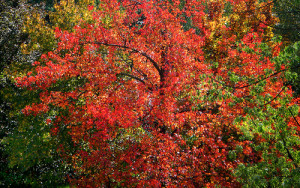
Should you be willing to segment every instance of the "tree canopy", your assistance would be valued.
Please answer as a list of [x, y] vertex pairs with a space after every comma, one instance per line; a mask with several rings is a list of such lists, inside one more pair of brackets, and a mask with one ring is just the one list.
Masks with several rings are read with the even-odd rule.
[[[292, 87], [288, 85], [297, 79], [297, 73], [289, 71], [299, 60], [300, 42], [281, 50], [281, 41], [274, 37], [272, 28], [279, 20], [273, 15], [273, 1], [245, 0], [210, 0], [170, 1], [152, 0], [146, 1], [124, 0], [101, 0], [95, 4], [91, 1], [69, 1], [63, 1], [53, 7], [59, 11], [49, 14], [49, 23], [42, 22], [43, 28], [36, 24], [33, 28], [32, 20], [40, 20], [40, 14], [35, 13], [24, 22], [25, 29], [29, 34], [31, 41], [22, 47], [25, 54], [42, 46], [43, 55], [33, 63], [31, 68], [15, 79], [16, 85], [33, 98], [27, 101], [19, 115], [24, 123], [18, 129], [21, 135], [38, 139], [35, 144], [48, 145], [35, 150], [46, 156], [54, 153], [59, 155], [64, 164], [73, 169], [68, 179], [72, 185], [83, 187], [216, 187], [239, 187], [244, 186], [257, 187], [294, 186], [300, 185], [300, 174], [299, 170], [300, 158], [299, 145], [300, 118], [299, 99], [293, 95]], [[6, 146], [13, 151], [19, 151], [16, 136], [4, 138]], [[31, 165], [26, 156], [26, 147], [12, 157], [23, 159], [23, 164]], [[26, 146], [30, 146], [30, 141], [23, 139]]]

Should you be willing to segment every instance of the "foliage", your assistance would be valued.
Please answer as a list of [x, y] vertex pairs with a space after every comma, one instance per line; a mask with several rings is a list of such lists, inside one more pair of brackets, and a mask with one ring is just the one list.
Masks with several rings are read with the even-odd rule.
[[[259, 134], [262, 136], [263, 142], [253, 145], [253, 147], [257, 152], [261, 153], [261, 160], [254, 164], [240, 164], [235, 171], [236, 176], [241, 177], [240, 182], [242, 182], [245, 187], [273, 187], [277, 186], [284, 187], [288, 187], [299, 186], [299, 166], [300, 162], [299, 155], [299, 147], [300, 143], [299, 136], [299, 103], [297, 98], [293, 99], [291, 87], [285, 83], [278, 93], [271, 101], [277, 101], [277, 107], [272, 106], [270, 101], [261, 101], [260, 104], [260, 108], [256, 108], [248, 109], [250, 114], [242, 118], [243, 123], [241, 128], [245, 134], [243, 139], [247, 138], [252, 139], [255, 134]], [[291, 83], [297, 79], [297, 74], [288, 70], [288, 69], [294, 65], [295, 61], [299, 61], [297, 50], [299, 43], [297, 43], [292, 47], [288, 47], [277, 56], [273, 58], [276, 67], [283, 66], [285, 67], [284, 74], [286, 82]], [[275, 79], [271, 82], [278, 83]], [[288, 87], [290, 87], [290, 91], [286, 91]], [[293, 106], [290, 104], [297, 104]], [[266, 98], [260, 98], [266, 100]]]
[[[290, 45], [289, 49], [292, 50], [299, 56], [300, 54], [300, 49], [296, 48], [293, 50], [293, 46], [295, 42], [299, 42], [300, 38], [300, 21], [299, 23], [300, 18], [299, 14], [300, 10], [300, 2], [297, 0], [274, 0], [274, 10], [273, 10], [276, 15], [280, 20], [280, 22], [274, 26], [275, 30], [273, 31], [277, 34], [281, 35], [283, 38], [283, 47], [288, 46]], [[298, 76], [298, 80], [297, 78], [294, 83], [288, 83], [293, 86], [293, 90], [295, 91], [294, 95], [299, 97], [300, 93], [300, 79]], [[300, 70], [300, 61], [296, 60], [292, 57], [291, 56], [293, 63], [291, 67], [290, 67], [292, 72], [296, 72], [299, 76]]]
[[[21, 31], [22, 21], [22, 14], [24, 13], [24, 9], [20, 9], [18, 1], [7, 1], [1, 0], [0, 3], [0, 56], [0, 131], [0, 139], [2, 140], [16, 125], [15, 121], [10, 115], [11, 110], [12, 106], [6, 99], [8, 96], [4, 91], [5, 88], [10, 87], [16, 89], [14, 85], [5, 75], [5, 69], [11, 65], [14, 61], [18, 61], [24, 59], [20, 52], [20, 44], [27, 40], [27, 35]], [[0, 186], [5, 187], [20, 185], [26, 186], [21, 182], [24, 178], [24, 174], [20, 173], [17, 168], [11, 169], [8, 167], [7, 156], [4, 147], [1, 142], [0, 149], [0, 164], [1, 168], [0, 179]]]
[[[69, 29], [68, 24], [78, 23], [79, 18], [77, 13], [73, 15], [69, 14], [70, 10], [83, 12], [88, 9], [86, 5], [89, 1], [82, 0], [76, 7], [74, 1], [69, 1], [67, 6], [65, 5], [67, 1], [61, 1], [61, 4], [55, 4], [56, 12], [48, 12], [52, 6], [50, 1], [47, 1], [46, 8], [39, 4], [31, 5], [23, 1], [14, 0], [16, 1], [1, 1], [1, 49], [0, 47], [1, 79], [1, 163], [3, 171], [1, 174], [1, 186], [10, 187], [30, 185], [31, 186], [52, 186], [64, 183], [66, 175], [70, 175], [70, 168], [63, 163], [56, 152], [58, 141], [52, 138], [49, 133], [50, 131], [42, 117], [38, 118], [25, 118], [19, 111], [29, 104], [35, 102], [38, 97], [39, 91], [32, 91], [22, 90], [16, 87], [14, 83], [14, 78], [31, 70], [31, 64], [40, 57], [41, 53], [45, 53], [55, 48], [56, 42], [54, 35], [55, 24], [60, 23], [60, 28], [69, 16], [74, 20], [68, 20], [64, 28]], [[63, 10], [64, 6], [68, 13]]]
[[[279, 42], [270, 40], [272, 36], [271, 27], [277, 21], [272, 15], [272, 3], [253, 0], [241, 1], [237, 0], [219, 1], [158, 1], [109, 0], [101, 2], [97, 10], [92, 6], [86, 6], [93, 16], [93, 21], [87, 19], [68, 31], [58, 28], [54, 31], [58, 40], [57, 48], [46, 54], [33, 64], [34, 68], [25, 76], [16, 78], [17, 85], [39, 93], [39, 99], [23, 109], [22, 113], [29, 118], [25, 121], [38, 120], [40, 127], [32, 125], [37, 129], [51, 130], [50, 138], [58, 140], [60, 144], [59, 151], [63, 159], [75, 169], [77, 175], [70, 178], [72, 184], [82, 187], [116, 186], [151, 186], [155, 187], [176, 186], [204, 187], [223, 186], [275, 186], [299, 184], [299, 99], [292, 99], [292, 89], [284, 83], [294, 80], [297, 75], [287, 70], [292, 62], [286, 61], [290, 56], [297, 59], [294, 53], [289, 54], [289, 50], [280, 53]], [[40, 136], [37, 143], [41, 144], [49, 136]], [[24, 132], [31, 128], [26, 126]]]
[[299, 97], [300, 95], [300, 84], [299, 86], [300, 80], [300, 45], [300, 41], [299, 41], [290, 45], [285, 48], [285, 58], [286, 62], [290, 62], [290, 69], [293, 74], [298, 75], [295, 79], [288, 82], [288, 84], [292, 85], [293, 91], [294, 91], [294, 95], [295, 97]]
[[300, 2], [297, 0], [274, 0], [274, 13], [278, 16], [280, 20], [279, 24], [275, 25], [275, 32], [281, 35], [286, 42], [290, 43], [296, 42], [300, 40], [300, 22], [299, 24], [300, 17], [300, 13], [299, 15], [300, 9]]
[[25, 16], [24, 23], [24, 32], [28, 33], [31, 41], [26, 44], [21, 45], [25, 54], [36, 50], [42, 51], [44, 53], [51, 51], [56, 47], [56, 41], [54, 31], [57, 26], [63, 30], [72, 31], [75, 25], [80, 25], [80, 21], [91, 21], [92, 16], [88, 11], [88, 5], [93, 4], [94, 0], [82, 0], [78, 1], [72, 0], [62, 0], [55, 4], [53, 6], [54, 11], [48, 11], [39, 6], [30, 7], [30, 12]]

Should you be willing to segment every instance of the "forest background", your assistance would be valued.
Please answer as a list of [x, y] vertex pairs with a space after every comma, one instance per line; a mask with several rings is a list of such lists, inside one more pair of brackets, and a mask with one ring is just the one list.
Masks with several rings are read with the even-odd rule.
[[[41, 187], [74, 185], [85, 187], [85, 185], [111, 187], [151, 186], [155, 187], [176, 186], [212, 187], [216, 186], [257, 187], [300, 187], [300, 141], [299, 137], [300, 125], [299, 97], [300, 93], [300, 2], [296, 0], [277, 0], [271, 1], [257, 0], [233, 1], [203, 0], [195, 14], [189, 14], [193, 6], [184, 1], [114, 1], [109, 2], [97, 0], [0, 0], [0, 37], [0, 94], [1, 158], [0, 187]], [[97, 116], [91, 108], [101, 109], [97, 106], [89, 106], [89, 110], [83, 109], [92, 98], [89, 93], [102, 97], [106, 95], [95, 91], [105, 87], [94, 85], [89, 89], [84, 85], [97, 77], [80, 76], [59, 77], [57, 82], [51, 82], [56, 74], [50, 70], [65, 68], [46, 63], [48, 60], [60, 62], [67, 61], [67, 51], [86, 44], [83, 51], [78, 52], [82, 58], [94, 53], [116, 66], [115, 78], [110, 77], [113, 73], [107, 74], [107, 79], [100, 79], [99, 83], [106, 82], [111, 84], [105, 86], [106, 92], [124, 97], [107, 100], [107, 109], [118, 109], [115, 104], [121, 102], [129, 110], [123, 109], [121, 113], [127, 116], [129, 121], [117, 116], [107, 124], [110, 133], [97, 132], [86, 123], [92, 121], [94, 125], [100, 117], [88, 119], [71, 119], [69, 111], [63, 105], [73, 107], [72, 111], [79, 109], [78, 113], [88, 113], [93, 117]], [[184, 41], [180, 47], [189, 48], [196, 60], [191, 63], [206, 61], [209, 72], [202, 74], [195, 73], [179, 64], [170, 65], [176, 74], [181, 71], [198, 77], [209, 85], [184, 81], [173, 91], [181, 94], [176, 95], [167, 90], [168, 79], [172, 72], [164, 65], [139, 50], [152, 45], [145, 40], [142, 31], [151, 15], [144, 10], [158, 11], [156, 18], [162, 20], [163, 25], [152, 25], [157, 27], [157, 40], [153, 39], [152, 43], [161, 44], [165, 41], [167, 47], [173, 47], [177, 41], [181, 44], [180, 39], [160, 39], [167, 31], [177, 33]], [[141, 105], [139, 109], [125, 102], [125, 98], [134, 105], [139, 102], [132, 96], [122, 94], [131, 90], [145, 92], [145, 98], [153, 96], [153, 101], [147, 102], [148, 107]], [[242, 69], [253, 70], [252, 74], [235, 71], [238, 64], [228, 62], [246, 62], [231, 55], [253, 59], [257, 58], [263, 64], [247, 65]], [[162, 102], [167, 109], [155, 108], [155, 87], [156, 82], [166, 84], [157, 87], [158, 96], [170, 96]], [[97, 33], [91, 25], [101, 26], [96, 23], [100, 23], [106, 38], [87, 39], [90, 33]], [[190, 38], [200, 36], [199, 51], [193, 52]], [[154, 68], [139, 67], [134, 61], [142, 64], [145, 60], [153, 64]], [[87, 67], [77, 60], [79, 71], [92, 71]], [[131, 112], [141, 110], [148, 111], [135, 119]], [[71, 43], [73, 34], [78, 38], [79, 34], [85, 41]], [[35, 80], [42, 74], [46, 75], [45, 83], [39, 83]], [[123, 28], [123, 34], [129, 36], [116, 35], [114, 28]], [[136, 44], [128, 47], [124, 40], [136, 40]], [[199, 121], [199, 112], [211, 116]], [[123, 126], [130, 121], [137, 121], [140, 125]], [[206, 126], [208, 132], [196, 130], [202, 124]], [[177, 10], [178, 14], [171, 22], [172, 10]], [[179, 74], [174, 81], [170, 78], [170, 85], [181, 79]], [[62, 92], [54, 96], [44, 91]], [[120, 83], [117, 88], [111, 79], [116, 79]], [[111, 152], [109, 157], [96, 152]], [[115, 51], [112, 56], [105, 55], [109, 50]], [[38, 70], [39, 63], [48, 68]], [[109, 160], [114, 166], [104, 166]], [[170, 52], [173, 61], [178, 57]], [[121, 15], [132, 15], [130, 20]], [[191, 158], [195, 157], [197, 162], [190, 162]], [[149, 2], [155, 5], [145, 8]], [[145, 84], [150, 79], [152, 86]], [[126, 8], [127, 4], [137, 8]], [[52, 103], [44, 99], [51, 97]], [[185, 82], [190, 88], [182, 87]], [[160, 82], [155, 76], [157, 70]], [[195, 22], [197, 16], [201, 22]], [[104, 157], [107, 161], [98, 161]], [[125, 154], [135, 159], [126, 158]], [[195, 15], [203, 10], [203, 14]], [[122, 63], [114, 63], [120, 59]], [[113, 68], [105, 67], [107, 71]], [[71, 96], [76, 91], [76, 97]], [[221, 140], [213, 136], [218, 135]], [[169, 15], [163, 18], [158, 16]], [[203, 52], [201, 56], [196, 55]]]

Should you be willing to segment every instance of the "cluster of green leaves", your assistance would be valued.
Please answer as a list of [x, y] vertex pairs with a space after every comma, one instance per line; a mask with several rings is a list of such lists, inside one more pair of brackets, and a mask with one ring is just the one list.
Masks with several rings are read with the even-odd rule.
[[[299, 172], [300, 157], [299, 146], [300, 142], [297, 130], [291, 130], [286, 120], [291, 118], [299, 127], [299, 121], [295, 118], [299, 112], [299, 106], [283, 107], [276, 109], [269, 105], [267, 101], [252, 101], [262, 104], [260, 108], [250, 109], [250, 115], [236, 120], [243, 121], [242, 129], [244, 133], [243, 139], [254, 139], [254, 134], [260, 134], [266, 140], [259, 144], [253, 145], [256, 151], [262, 153], [262, 157], [261, 162], [254, 164], [250, 164], [246, 165], [242, 164], [235, 170], [235, 175], [240, 178], [239, 181], [246, 187], [300, 187], [300, 170]], [[279, 23], [276, 24], [273, 31], [278, 39], [283, 41], [282, 50], [278, 57], [273, 59], [279, 71], [281, 66], [285, 66], [289, 68], [283, 72], [286, 79], [286, 85], [292, 85], [294, 97], [299, 97], [300, 91], [300, 45], [299, 41], [300, 37], [299, 28], [299, 1], [295, 0], [291, 1], [287, 0], [274, 0], [274, 6], [273, 10], [279, 19]], [[289, 97], [285, 98], [281, 98], [278, 102], [284, 106], [288, 106]], [[261, 118], [266, 115], [270, 116], [267, 121]], [[233, 151], [231, 155], [235, 159], [237, 151]], [[268, 100], [276, 100], [282, 91], [279, 91], [279, 94], [273, 99]], [[267, 112], [262, 112], [262, 108], [267, 108]], [[262, 53], [269, 52], [266, 48]], [[277, 82], [275, 77], [272, 82]], [[257, 114], [251, 117], [251, 115]]]
[[[289, 51], [286, 53], [289, 57], [292, 64], [290, 67], [291, 71], [299, 75], [300, 75], [300, 60], [294, 58], [293, 54], [295, 54], [299, 57], [300, 53], [300, 49], [298, 44], [293, 44], [300, 41], [300, 0], [274, 0], [274, 6], [273, 10], [279, 19], [279, 23], [274, 26], [274, 32], [278, 35], [282, 36], [283, 43], [283, 47], [290, 46], [285, 50]], [[293, 86], [293, 90], [295, 91], [294, 95], [299, 97], [300, 93], [300, 76], [292, 83], [288, 83]]]
[[283, 57], [285, 61], [283, 62], [287, 63], [288, 62], [290, 66], [290, 73], [286, 76], [291, 77], [291, 76], [293, 77], [287, 80], [289, 80], [288, 83], [289, 84], [292, 86], [295, 93], [294, 94], [295, 97], [300, 96], [300, 55], [300, 40], [292, 44], [285, 48]]
[[[267, 96], [264, 97], [260, 96], [254, 99], [249, 99], [251, 103], [259, 104], [259, 106], [252, 108], [245, 107], [244, 110], [249, 114], [244, 117], [240, 117], [235, 120], [237, 124], [241, 123], [240, 128], [244, 135], [239, 139], [254, 141], [250, 145], [257, 153], [261, 153], [262, 157], [258, 163], [240, 164], [234, 171], [235, 174], [244, 187], [296, 187], [300, 186], [300, 175], [299, 171], [300, 157], [299, 145], [300, 145], [299, 133], [297, 127], [300, 126], [299, 121], [294, 117], [297, 117], [299, 113], [299, 106], [295, 105], [289, 106], [290, 101], [292, 100], [291, 96], [287, 95], [283, 97], [279, 97], [284, 93], [288, 84], [287, 85], [281, 89], [275, 97]], [[293, 46], [289, 46], [276, 57], [273, 60], [278, 70], [278, 72], [282, 66], [292, 67], [295, 62], [299, 62], [299, 57], [296, 50], [299, 48], [299, 43], [295, 43]], [[298, 74], [286, 68], [283, 75], [288, 83], [293, 84], [297, 79]], [[252, 95], [256, 95], [263, 92], [263, 86], [267, 83], [263, 81], [254, 86], [253, 85]], [[236, 160], [237, 153], [241, 152], [244, 148], [240, 147], [232, 151], [231, 156], [233, 160]], [[275, 107], [269, 103], [276, 101], [281, 107]], [[257, 135], [261, 135], [260, 139], [263, 142], [257, 142]], [[288, 124], [292, 122], [297, 126], [292, 128]], [[271, 81], [276, 83], [276, 77]], [[266, 76], [273, 74], [266, 72]], [[267, 48], [265, 52], [268, 53]]]

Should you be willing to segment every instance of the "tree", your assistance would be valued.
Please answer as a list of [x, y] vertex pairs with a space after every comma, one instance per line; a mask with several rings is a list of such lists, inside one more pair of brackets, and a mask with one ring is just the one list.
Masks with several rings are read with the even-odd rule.
[[283, 36], [284, 41], [288, 42], [287, 43], [291, 42], [295, 42], [300, 40], [300, 31], [299, 33], [300, 28], [300, 24], [299, 22], [300, 18], [299, 14], [300, 10], [300, 2], [296, 0], [289, 1], [285, 0], [274, 0], [274, 13], [279, 17], [280, 21], [280, 23], [275, 26], [275, 32]]
[[[29, 34], [31, 40], [27, 43], [22, 45], [23, 53], [29, 53], [33, 51], [41, 51], [42, 53], [46, 53], [55, 49], [56, 43], [55, 35], [54, 31], [57, 26], [63, 30], [72, 31], [75, 25], [80, 25], [80, 22], [84, 21], [87, 22], [92, 22], [92, 14], [88, 10], [88, 5], [94, 5], [94, 0], [62, 0], [57, 3], [53, 3], [53, 0], [49, 0], [51, 1], [46, 1], [45, 6], [41, 5], [32, 6], [30, 7], [31, 11], [26, 15], [24, 17], [24, 31]], [[46, 9], [52, 9], [52, 12]], [[35, 0], [38, 2], [41, 0]]]
[[[38, 1], [21, 1], [23, 0], [7, 1], [2, 0], [1, 3], [1, 37], [0, 44], [1, 90], [0, 94], [1, 102], [0, 112], [1, 138], [1, 165], [2, 169], [0, 185], [5, 187], [36, 186], [55, 186], [65, 183], [66, 176], [71, 174], [70, 167], [65, 165], [58, 156], [56, 150], [58, 141], [49, 136], [50, 131], [43, 117], [33, 118], [24, 118], [24, 115], [20, 113], [20, 110], [29, 104], [37, 101], [39, 92], [24, 90], [16, 87], [13, 81], [15, 77], [25, 74], [32, 69], [31, 65], [34, 61], [39, 59], [42, 53], [46, 53], [54, 49], [57, 43], [54, 32], [56, 25], [63, 29], [72, 30], [75, 23], [78, 24], [80, 19], [89, 20], [92, 16], [87, 7], [92, 1], [88, 0], [72, 1], [60, 1], [60, 3], [55, 3], [51, 0], [45, 1], [45, 4], [34, 4]], [[56, 11], [52, 11], [54, 7]]]
[[[21, 31], [22, 21], [22, 16], [24, 13], [24, 9], [19, 8], [19, 1], [10, 1], [0, 0], [0, 32], [1, 30], [0, 39], [0, 130], [0, 138], [1, 140], [9, 134], [16, 125], [15, 119], [11, 117], [12, 105], [6, 98], [11, 96], [11, 94], [7, 94], [4, 90], [8, 87], [12, 88], [12, 90], [19, 90], [14, 84], [5, 74], [7, 67], [11, 66], [15, 61], [19, 61], [24, 58], [20, 52], [20, 45], [28, 39], [28, 35]], [[3, 145], [1, 141], [0, 150], [0, 164], [1, 168], [0, 179], [0, 186], [5, 187], [20, 185], [26, 186], [22, 182], [24, 175], [17, 170], [16, 168], [12, 169], [8, 168], [7, 155]]]
[[[34, 69], [25, 76], [15, 79], [18, 86], [39, 92], [39, 101], [25, 107], [21, 112], [29, 118], [43, 118], [45, 124], [51, 128], [51, 137], [59, 140], [61, 144], [58, 149], [63, 159], [74, 167], [78, 176], [70, 178], [72, 183], [82, 187], [117, 186], [145, 186], [162, 187], [169, 186], [212, 187], [216, 185], [230, 187], [244, 184], [253, 185], [250, 180], [257, 179], [256, 185], [277, 186], [283, 182], [298, 183], [299, 157], [299, 99], [292, 99], [292, 89], [284, 83], [296, 77], [287, 70], [289, 65], [286, 53], [280, 53], [279, 42], [270, 40], [272, 33], [269, 26], [276, 22], [271, 13], [272, 3], [253, 0], [243, 1], [236, 0], [220, 1], [159, 1], [110, 0], [101, 2], [97, 11], [93, 11], [93, 6], [87, 6], [93, 14], [94, 22], [83, 23], [70, 32], [59, 29], [54, 30], [59, 41], [56, 49], [42, 56], [40, 61], [34, 63]], [[188, 20], [190, 27], [182, 27]], [[271, 170], [255, 174], [263, 169]]]
[[[279, 0], [274, 0], [274, 10], [273, 10], [277, 17], [279, 18], [280, 22], [274, 26], [274, 32], [277, 34], [281, 35], [283, 38], [283, 42], [284, 46], [288, 46], [289, 45], [293, 46], [296, 41], [297, 43], [300, 39], [300, 21], [299, 23], [300, 18], [299, 14], [300, 10], [300, 2], [296, 0], [288, 1], [284, 0], [278, 1]], [[297, 78], [294, 83], [290, 83], [293, 87], [295, 97], [300, 95], [300, 77]], [[293, 63], [291, 67], [290, 66], [291, 70], [299, 75], [300, 71], [300, 63], [299, 59], [298, 61], [293, 60]], [[297, 48], [295, 54], [296, 53], [300, 54], [300, 52]], [[291, 50], [294, 47], [290, 47]]]

